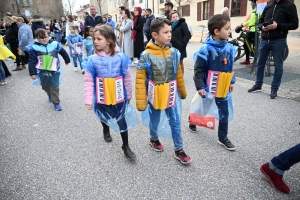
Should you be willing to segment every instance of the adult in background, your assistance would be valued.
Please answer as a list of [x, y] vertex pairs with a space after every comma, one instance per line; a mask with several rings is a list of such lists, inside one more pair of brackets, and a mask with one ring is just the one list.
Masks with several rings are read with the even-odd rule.
[[289, 30], [293, 30], [297, 29], [299, 25], [299, 22], [296, 5], [288, 0], [274, 0], [273, 2], [268, 4], [264, 9], [261, 18], [259, 19], [258, 26], [261, 31], [261, 40], [259, 45], [259, 49], [256, 73], [256, 80], [255, 85], [247, 92], [252, 92], [261, 91], [262, 89], [263, 82], [265, 71], [266, 62], [268, 58], [270, 51], [272, 51], [274, 61], [275, 69], [272, 83], [271, 84], [271, 88], [270, 99], [274, 99], [277, 98], [277, 92], [280, 86], [283, 72], [283, 67], [284, 57], [287, 45], [287, 35]]
[[27, 64], [29, 61], [29, 55], [27, 51], [26, 53], [26, 46], [30, 45], [34, 43], [33, 34], [31, 28], [25, 23], [23, 18], [22, 17], [18, 17], [16, 20], [18, 27], [19, 25], [18, 35], [19, 47], [19, 51], [18, 53], [21, 57], [24, 64]]
[[57, 42], [60, 43], [62, 38], [61, 29], [61, 28], [59, 24], [56, 19], [53, 19], [53, 21], [52, 25], [54, 34]]
[[[142, 15], [141, 17], [142, 11], [141, 7], [135, 7], [134, 10], [135, 17], [134, 17], [132, 29], [132, 38], [134, 42], [134, 57], [140, 59], [140, 55], [144, 50], [144, 40], [143, 29], [145, 21], [145, 20]], [[134, 62], [137, 63], [138, 61], [138, 60]]]
[[150, 30], [150, 25], [152, 21], [155, 17], [152, 13], [152, 10], [149, 8], [148, 7], [145, 11], [146, 16], [147, 16], [145, 25], [144, 27], [144, 31], [146, 36], [148, 40], [148, 41], [152, 38]]
[[114, 20], [112, 20], [112, 16], [110, 15], [106, 16], [108, 17], [106, 24], [110, 24], [112, 27], [113, 31], [115, 31], [115, 24], [116, 24]]
[[15, 71], [21, 70], [26, 68], [24, 64], [23, 63], [21, 68], [21, 59], [18, 53], [18, 47], [19, 43], [18, 38], [18, 26], [15, 20], [14, 20], [10, 17], [6, 16], [5, 18], [4, 16], [4, 22], [6, 26], [6, 31], [5, 35], [6, 35], [5, 39], [6, 43], [7, 43], [10, 45], [11, 51], [16, 57], [16, 63], [17, 65], [15, 69], [12, 70]]
[[190, 33], [186, 22], [184, 18], [180, 18], [178, 13], [177, 12], [173, 12], [172, 14], [171, 12], [172, 30], [172, 34], [171, 43], [174, 48], [178, 49], [181, 54], [180, 60], [180, 64], [183, 74], [184, 72], [184, 70], [183, 59], [187, 57], [186, 47], [189, 41], [190, 37]]
[[[221, 14], [225, 15], [229, 17], [230, 17], [230, 12], [228, 7], [224, 7], [221, 12]], [[232, 38], [232, 34], [231, 31], [229, 37]]]
[[67, 24], [65, 17], [61, 17], [61, 30], [62, 36], [61, 43], [64, 44], [66, 43], [65, 36], [66, 38], [66, 22]]
[[72, 26], [76, 26], [78, 31], [80, 27], [80, 26], [79, 22], [75, 20], [73, 16], [72, 15], [68, 15], [67, 17], [66, 30], [66, 36], [69, 36], [70, 34], [70, 27]]
[[132, 28], [133, 22], [130, 18], [130, 13], [128, 9], [124, 9], [122, 12], [122, 17], [123, 19], [121, 27], [116, 30], [120, 31], [120, 35], [122, 35], [122, 42], [121, 44], [123, 52], [124, 53], [130, 58], [133, 59], [133, 54], [134, 52], [132, 35]]
[[171, 14], [173, 11], [173, 3], [171, 2], [167, 2], [163, 5], [165, 6], [164, 9], [166, 18], [170, 20], [171, 22]]
[[40, 28], [46, 29], [46, 27], [44, 23], [42, 17], [41, 19], [38, 15], [34, 15], [32, 20], [31, 21], [31, 27], [34, 39], [35, 37], [35, 31], [39, 28]]
[[96, 9], [95, 6], [91, 5], [90, 8], [90, 15], [87, 16], [85, 20], [85, 24], [84, 25], [85, 27], [88, 26], [94, 27], [99, 24], [103, 24], [103, 21], [101, 16], [100, 16], [96, 13]]
[[4, 36], [5, 34], [5, 27], [3, 23], [3, 21], [4, 20], [0, 19], [0, 35]]

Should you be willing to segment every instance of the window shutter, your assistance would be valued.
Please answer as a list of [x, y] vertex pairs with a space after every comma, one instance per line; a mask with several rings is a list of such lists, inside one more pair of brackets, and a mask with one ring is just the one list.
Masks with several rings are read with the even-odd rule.
[[201, 21], [201, 8], [202, 2], [198, 2], [197, 5], [197, 21]]
[[230, 8], [230, 0], [224, 0], [224, 7]]
[[209, 15], [210, 17], [214, 15], [214, 0], [210, 0], [210, 10]]
[[187, 11], [187, 15], [185, 16], [190, 16], [190, 5], [187, 5], [186, 7]]
[[240, 16], [246, 16], [247, 6], [247, 0], [241, 0], [240, 9]]

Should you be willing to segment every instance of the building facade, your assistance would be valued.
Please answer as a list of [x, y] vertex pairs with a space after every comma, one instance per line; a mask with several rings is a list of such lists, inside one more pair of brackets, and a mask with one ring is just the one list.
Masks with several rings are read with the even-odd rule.
[[[90, 5], [94, 5], [98, 14], [102, 16], [108, 14], [108, 3], [112, 0], [90, 0]], [[90, 12], [89, 10], [86, 12]]]

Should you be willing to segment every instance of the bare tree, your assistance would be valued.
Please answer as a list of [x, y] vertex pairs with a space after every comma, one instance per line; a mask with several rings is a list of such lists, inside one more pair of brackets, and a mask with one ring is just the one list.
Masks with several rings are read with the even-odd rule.
[[[5, 16], [6, 16], [6, 12], [11, 12], [11, 14], [16, 15], [17, 15], [17, 6], [16, 2], [9, 0], [1, 0], [0, 3], [0, 14], [1, 18]], [[14, 6], [14, 7], [12, 6], [13, 4]]]
[[123, 4], [119, 6], [124, 6], [125, 8], [129, 9], [129, 0], [121, 0], [121, 4]]
[[194, 0], [173, 0], [174, 3], [175, 1], [174, 6], [176, 6], [177, 10], [177, 11], [181, 16], [182, 14], [182, 6], [188, 5], [194, 2]]
[[100, 11], [100, 15], [102, 15], [102, 7], [106, 0], [97, 0], [97, 2], [99, 6]]
[[64, 10], [67, 11], [72, 15], [73, 15], [75, 3], [75, 0], [65, 0], [64, 3]]

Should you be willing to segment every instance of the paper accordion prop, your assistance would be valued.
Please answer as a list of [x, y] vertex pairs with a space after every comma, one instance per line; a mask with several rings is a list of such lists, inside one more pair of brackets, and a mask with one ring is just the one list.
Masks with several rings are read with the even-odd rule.
[[41, 56], [37, 56], [38, 62], [36, 66], [37, 69], [49, 71], [57, 71], [58, 69], [58, 59], [52, 56], [47, 55], [43, 55]]
[[82, 54], [82, 48], [78, 46], [75, 46], [72, 50], [72, 54], [75, 54], [73, 55], [78, 54]]
[[215, 71], [209, 70], [208, 73], [207, 83], [209, 91], [208, 90], [208, 95], [219, 98], [224, 98], [227, 96], [229, 89], [230, 83], [231, 83], [234, 72], [225, 72]]
[[148, 100], [152, 105], [155, 109], [164, 110], [164, 109], [172, 107], [176, 105], [177, 85], [176, 79], [167, 83], [156, 85], [155, 84], [152, 80], [149, 80], [148, 87]]
[[115, 105], [125, 100], [124, 94], [123, 77], [121, 76], [117, 76], [119, 77], [111, 78], [96, 77], [96, 99], [98, 104], [113, 105]]
[[211, 116], [202, 116], [197, 114], [191, 113], [190, 112], [190, 117], [189, 122], [190, 124], [204, 127], [214, 130], [215, 128], [215, 118]]

